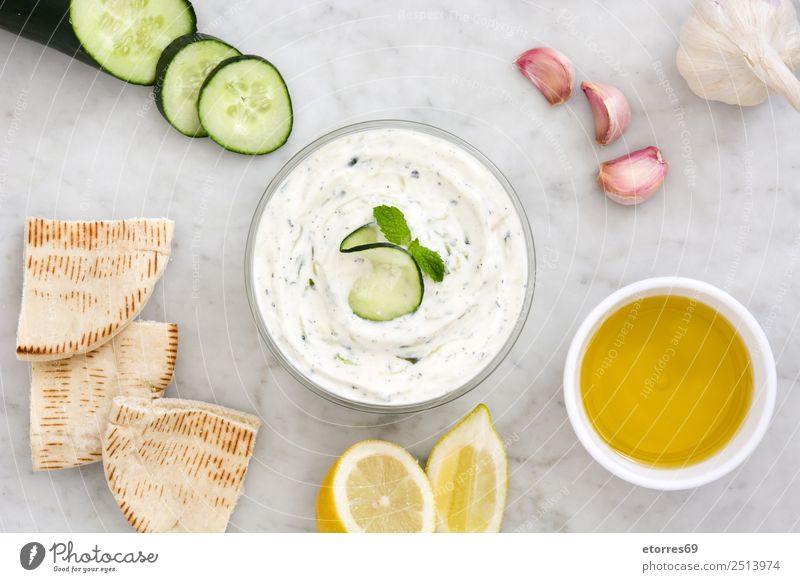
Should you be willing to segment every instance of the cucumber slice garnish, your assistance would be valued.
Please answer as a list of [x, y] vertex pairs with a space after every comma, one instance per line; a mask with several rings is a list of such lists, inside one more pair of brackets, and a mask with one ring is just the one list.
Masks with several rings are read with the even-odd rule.
[[344, 238], [340, 244], [340, 252], [351, 252], [353, 248], [378, 242], [378, 231], [377, 226], [373, 223], [369, 223], [360, 227]]
[[[371, 263], [373, 271], [356, 279], [349, 293], [348, 302], [354, 313], [361, 318], [374, 321], [388, 321], [412, 313], [417, 310], [422, 301], [424, 290], [424, 286], [422, 273], [410, 253], [401, 247], [390, 243], [376, 242], [347, 248], [344, 252], [361, 254]], [[366, 235], [362, 227], [347, 237], [351, 237], [362, 231], [359, 236]]]
[[278, 70], [269, 62], [259, 56], [246, 55], [229, 58], [219, 63], [206, 79], [201, 88], [198, 103], [198, 112], [201, 123], [212, 139], [226, 149], [243, 154], [257, 155], [269, 153], [283, 145], [290, 135], [293, 121], [291, 100], [286, 86]]
[[221, 40], [209, 35], [198, 33], [192, 33], [176, 38], [163, 52], [157, 64], [154, 96], [157, 107], [166, 120], [181, 133], [190, 137], [203, 137], [208, 135], [201, 125], [197, 110], [197, 105], [200, 89], [207, 76], [221, 61], [241, 54], [238, 50]]
[[76, 36], [87, 53], [112, 75], [133, 84], [152, 85], [155, 80], [157, 63], [163, 51], [176, 37], [196, 31], [196, 16], [191, 3], [186, 0], [70, 0], [70, 20]]

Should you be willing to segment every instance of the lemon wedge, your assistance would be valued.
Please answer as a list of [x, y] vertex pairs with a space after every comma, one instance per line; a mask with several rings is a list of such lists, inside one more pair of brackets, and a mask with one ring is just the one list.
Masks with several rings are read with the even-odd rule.
[[499, 532], [506, 504], [508, 481], [508, 466], [504, 444], [493, 426], [489, 409], [481, 404], [442, 437], [434, 447], [429, 458], [426, 470], [434, 491], [437, 517], [437, 531], [448, 533], [466, 533]]
[[417, 462], [406, 450], [389, 442], [374, 440], [367, 440], [355, 444], [342, 455], [331, 468], [322, 484], [317, 501], [317, 527], [320, 532], [333, 532], [352, 533], [367, 532], [380, 533], [433, 532], [435, 527], [435, 510], [433, 493], [429, 481]]

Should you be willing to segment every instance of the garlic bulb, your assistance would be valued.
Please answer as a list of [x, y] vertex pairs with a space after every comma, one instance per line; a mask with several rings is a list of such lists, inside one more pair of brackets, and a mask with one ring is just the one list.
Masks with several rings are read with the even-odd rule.
[[792, 72], [800, 63], [800, 26], [792, 0], [696, 0], [693, 12], [685, 22], [680, 34], [680, 46], [677, 56], [677, 67], [693, 92], [702, 98], [746, 106], [755, 105], [764, 101], [772, 90], [786, 98], [796, 110], [800, 110], [800, 81]]

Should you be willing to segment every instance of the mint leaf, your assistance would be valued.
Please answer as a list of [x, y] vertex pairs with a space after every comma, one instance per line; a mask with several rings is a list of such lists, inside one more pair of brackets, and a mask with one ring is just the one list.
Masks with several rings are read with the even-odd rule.
[[381, 231], [388, 241], [396, 245], [405, 246], [411, 242], [411, 232], [403, 214], [397, 207], [382, 205], [374, 208], [373, 213], [375, 219]]
[[412, 256], [419, 266], [421, 270], [437, 283], [443, 280], [445, 272], [445, 265], [440, 255], [436, 252], [421, 245], [418, 239], [414, 239], [410, 244], [408, 249]]
[[437, 252], [421, 245], [418, 238], [412, 241], [410, 229], [401, 210], [393, 206], [381, 205], [373, 208], [373, 215], [379, 228], [387, 240], [395, 245], [407, 247], [410, 253], [422, 272], [436, 282], [441, 282], [445, 274], [445, 265], [443, 260]]

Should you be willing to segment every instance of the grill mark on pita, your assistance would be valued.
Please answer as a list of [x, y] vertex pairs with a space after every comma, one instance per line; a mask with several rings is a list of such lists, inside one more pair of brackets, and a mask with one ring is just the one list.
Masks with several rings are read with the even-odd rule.
[[[170, 251], [173, 226], [170, 221], [141, 219], [125, 221], [68, 222], [29, 217], [27, 224], [25, 274], [23, 298], [16, 352], [20, 359], [49, 360], [87, 352], [105, 342], [139, 313], [150, 295], [151, 289], [164, 270]], [[112, 289], [110, 293], [81, 295], [100, 282], [114, 279], [115, 283], [101, 285], [104, 290]], [[71, 289], [73, 301], [80, 301], [80, 305], [62, 304], [64, 295]], [[54, 331], [51, 321], [62, 321], [66, 317], [66, 322]], [[164, 238], [151, 236], [154, 229], [164, 233]], [[91, 323], [106, 320], [95, 327]]]
[[[117, 398], [112, 406], [113, 429], [110, 424], [104, 442], [104, 465], [111, 489], [126, 518], [138, 530], [146, 526], [147, 531], [181, 531], [192, 528], [202, 531], [223, 531], [240, 494], [250, 457], [258, 423], [254, 417], [216, 406], [182, 401], [154, 401], [151, 405], [142, 398]], [[133, 441], [126, 447], [118, 446], [111, 437], [115, 430], [124, 432]]]
[[209, 453], [203, 452], [200, 455], [199, 459], [196, 458], [195, 462], [193, 464], [193, 470], [191, 476], [193, 477], [197, 477], [202, 465], [208, 454]]
[[[48, 362], [34, 362], [31, 391], [31, 446], [34, 469], [51, 469], [72, 467], [99, 460], [102, 454], [101, 432], [105, 426], [113, 397], [119, 394], [152, 398], [160, 397], [171, 380], [174, 367], [170, 345], [176, 341], [177, 328], [176, 324], [148, 323], [135, 323], [96, 351], [66, 359]], [[125, 447], [114, 429], [111, 435], [111, 443], [116, 447]]]
[[[34, 247], [40, 247], [46, 245], [56, 247], [56, 243], [63, 243], [69, 248], [89, 249], [102, 248], [119, 242], [130, 243], [142, 242], [151, 247], [163, 249], [169, 242], [167, 221], [142, 219], [110, 221], [75, 222], [36, 218], [29, 218], [27, 222], [27, 244]], [[158, 236], [153, 236], [154, 228], [158, 229]]]

